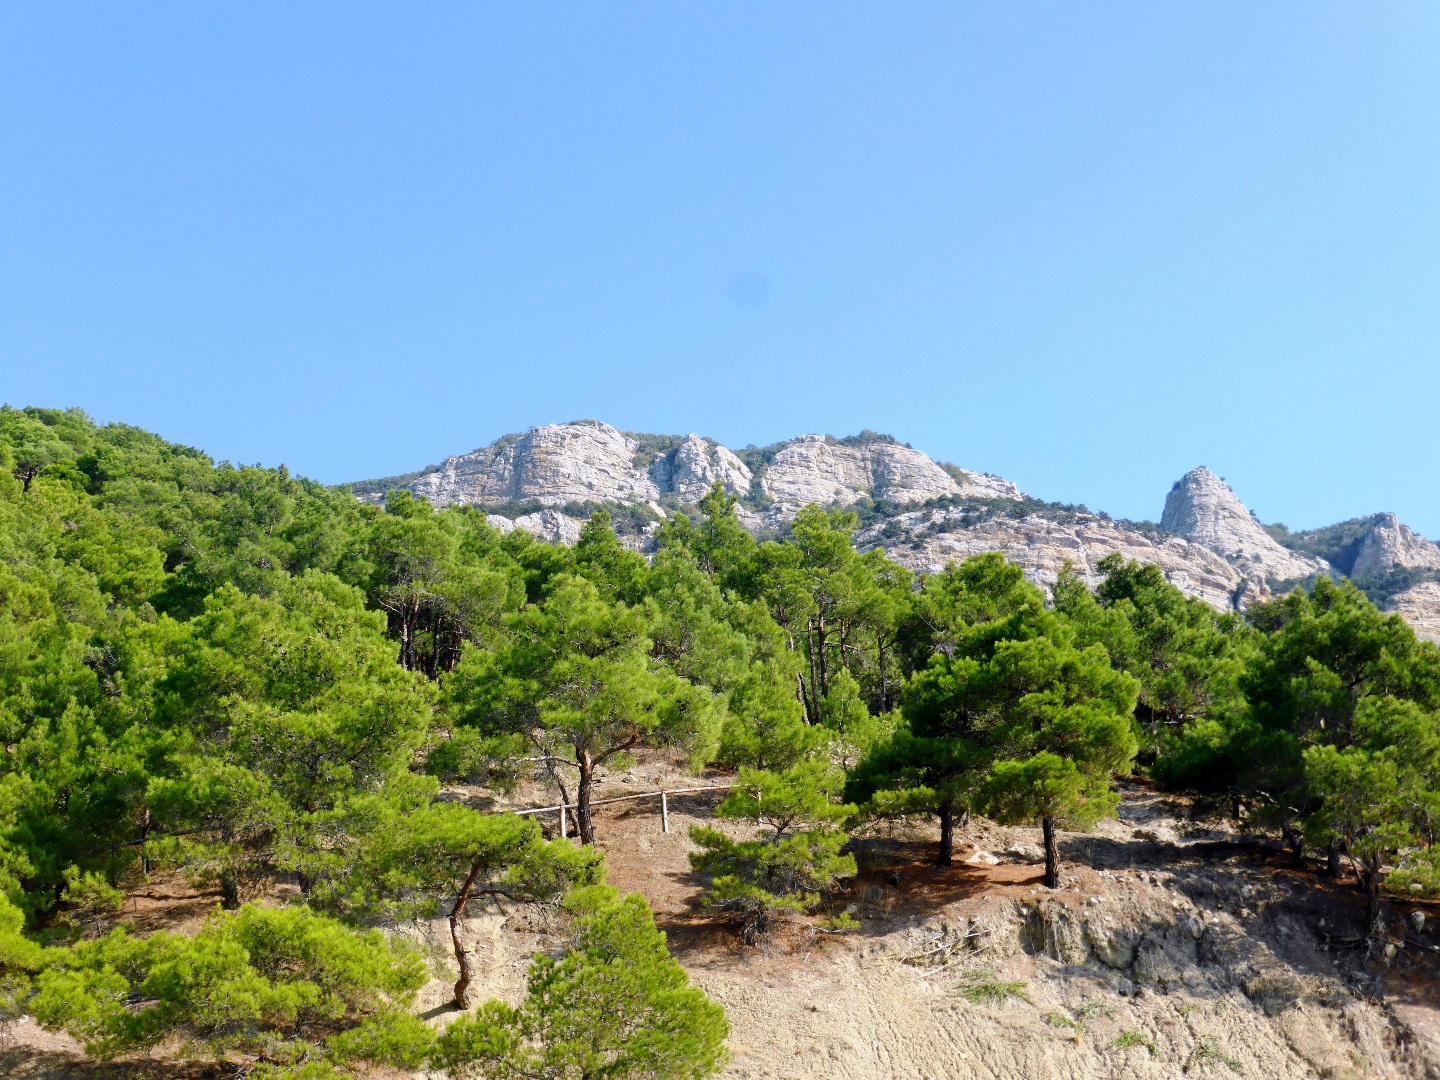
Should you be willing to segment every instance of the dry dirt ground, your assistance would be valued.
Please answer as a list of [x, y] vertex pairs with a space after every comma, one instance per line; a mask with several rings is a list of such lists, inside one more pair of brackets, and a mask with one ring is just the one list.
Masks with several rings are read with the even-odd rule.
[[[1313, 862], [1303, 863], [1136, 784], [1126, 789], [1120, 817], [1089, 834], [1065, 836], [1062, 889], [1043, 890], [1036, 832], [976, 821], [960, 831], [956, 866], [934, 868], [935, 829], [917, 824], [882, 828], [857, 838], [861, 875], [822, 915], [850, 911], [861, 927], [843, 936], [822, 930], [820, 917], [792, 922], [756, 948], [742, 945], [728, 927], [695, 906], [703, 885], [689, 872], [687, 828], [712, 819], [723, 791], [670, 797], [670, 833], [662, 832], [658, 799], [615, 804], [597, 811], [597, 832], [612, 885], [646, 894], [678, 960], [729, 1015], [732, 1078], [995, 1078], [999, 1080], [1206, 1077], [1440, 1077], [1440, 904], [1393, 903], [1388, 955], [1368, 961], [1362, 937], [1364, 902], [1351, 884], [1329, 882]], [[480, 996], [520, 997], [530, 955], [564, 946], [564, 923], [550, 907], [490, 901], [472, 905], [468, 921]], [[0, 1055], [0, 1076], [180, 1080], [236, 1073], [156, 1059], [97, 1068], [82, 1064], [73, 1043], [26, 1023]], [[152, 883], [123, 916], [142, 928], [195, 924], [216, 902], [177, 883]], [[631, 769], [607, 776], [596, 797], [702, 784], [663, 755], [647, 755]], [[437, 976], [421, 994], [420, 1009], [438, 1024], [450, 1020], [448, 938], [439, 923], [396, 928], [430, 948]], [[497, 802], [482, 792], [456, 788], [452, 796], [490, 809], [555, 801], [540, 788]], [[558, 822], [552, 812], [541, 823], [553, 833]]]

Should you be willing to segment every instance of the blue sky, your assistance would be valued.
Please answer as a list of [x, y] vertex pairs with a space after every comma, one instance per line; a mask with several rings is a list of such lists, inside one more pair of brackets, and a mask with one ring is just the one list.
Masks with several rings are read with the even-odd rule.
[[1200, 462], [1225, 476], [1261, 517], [1303, 528], [1384, 508], [1440, 538], [1440, 7], [1418, 3], [671, 3], [640, 4], [0, 4], [0, 398], [15, 404], [80, 405], [99, 419], [134, 422], [227, 459], [282, 464], [329, 482], [400, 472], [535, 424], [592, 416], [635, 431], [700, 432], [737, 446], [810, 432], [888, 431], [941, 459], [1007, 476], [1035, 495], [1155, 519], [1172, 480]]

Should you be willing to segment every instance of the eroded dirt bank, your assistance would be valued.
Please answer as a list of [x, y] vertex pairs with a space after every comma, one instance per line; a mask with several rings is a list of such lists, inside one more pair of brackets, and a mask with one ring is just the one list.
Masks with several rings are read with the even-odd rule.
[[[710, 818], [719, 793], [672, 797], [670, 833], [661, 832], [658, 807], [642, 801], [604, 809], [597, 826], [614, 885], [647, 895], [679, 961], [727, 1011], [732, 1028], [730, 1078], [994, 1078], [1004, 1080], [1239, 1076], [1259, 1078], [1440, 1076], [1437, 905], [1392, 903], [1388, 955], [1366, 959], [1363, 897], [1277, 850], [1235, 834], [1223, 823], [1192, 820], [1189, 809], [1135, 786], [1127, 790], [1120, 818], [1089, 835], [1065, 837], [1063, 888], [1041, 889], [1035, 834], [976, 821], [962, 830], [958, 865], [941, 871], [930, 864], [934, 837], [926, 826], [902, 826], [865, 835], [856, 843], [863, 873], [831, 913], [849, 908], [861, 927], [845, 936], [823, 932], [816, 921], [794, 923], [759, 947], [748, 948], [694, 905], [701, 886], [689, 872], [687, 826]], [[545, 907], [492, 902], [472, 906], [468, 926], [480, 995], [518, 999], [530, 955], [563, 946], [563, 922]], [[29, 1077], [144, 1076], [175, 1080], [223, 1073], [156, 1059], [96, 1069], [79, 1061], [72, 1043], [26, 1026], [17, 1029], [18, 1044], [0, 1054], [0, 1074]], [[437, 1024], [449, 1020], [447, 938], [439, 924], [396, 928], [429, 944], [438, 972], [419, 1005]], [[657, 756], [605, 781], [602, 796], [683, 784], [673, 764]], [[172, 903], [178, 922], [194, 921], [199, 899], [179, 888]], [[164, 923], [164, 902], [134, 905], [148, 925]]]

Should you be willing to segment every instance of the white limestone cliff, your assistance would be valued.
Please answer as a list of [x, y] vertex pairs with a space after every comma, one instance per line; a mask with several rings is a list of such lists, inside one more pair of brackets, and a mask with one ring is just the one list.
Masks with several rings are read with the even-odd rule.
[[1371, 521], [1370, 527], [1359, 548], [1349, 574], [1350, 578], [1360, 578], [1372, 575], [1388, 573], [1399, 569], [1440, 570], [1440, 547], [1415, 533], [1392, 513], [1378, 514]]
[[1333, 574], [1333, 569], [1327, 562], [1298, 554], [1280, 545], [1253, 516], [1223, 479], [1203, 466], [1193, 470], [1176, 482], [1167, 497], [1160, 524], [1162, 529], [1192, 541], [1222, 556], [1246, 577], [1257, 581], [1302, 579], [1319, 574]]
[[977, 518], [965, 508], [915, 511], [859, 532], [855, 545], [862, 551], [882, 546], [890, 557], [916, 572], [937, 573], [950, 563], [976, 554], [997, 551], [1021, 567], [1032, 582], [1045, 588], [1052, 586], [1067, 560], [1087, 584], [1093, 587], [1102, 579], [1096, 565], [1106, 556], [1117, 552], [1127, 559], [1159, 566], [1166, 578], [1188, 595], [1194, 596], [1221, 610], [1229, 610], [1253, 598], [1245, 593], [1246, 579], [1228, 561], [1200, 545], [1175, 536], [1142, 533], [1091, 514], [1070, 514], [1067, 522], [1036, 514], [1018, 518], [999, 516]]
[[750, 493], [752, 478], [750, 470], [733, 452], [721, 445], [689, 433], [674, 453], [658, 459], [652, 470], [661, 489], [673, 494], [683, 504], [697, 504], [717, 481], [734, 497], [743, 497]]
[[881, 440], [853, 446], [841, 444], [814, 433], [794, 439], [771, 460], [760, 481], [765, 494], [789, 516], [805, 504], [848, 505], [863, 497], [883, 498], [900, 504], [919, 503], [945, 496], [984, 498], [1020, 498], [1020, 490], [1008, 481], [966, 473], [963, 484], [925, 454], [900, 444]]
[[439, 471], [428, 473], [408, 485], [413, 492], [439, 506], [533, 500], [553, 507], [583, 501], [650, 502], [660, 497], [660, 490], [645, 472], [635, 467], [638, 443], [611, 426], [591, 421], [533, 428], [521, 436], [504, 438], [485, 448], [446, 459]]
[[[1225, 611], [1268, 597], [1271, 583], [1340, 572], [1327, 562], [1286, 548], [1272, 537], [1223, 480], [1202, 466], [1183, 476], [1168, 493], [1160, 530], [1131, 528], [1099, 515], [1046, 510], [1015, 516], [995, 500], [1024, 500], [1021, 490], [1008, 481], [938, 464], [921, 452], [883, 437], [840, 440], [810, 434], [790, 441], [754, 469], [727, 447], [700, 436], [632, 436], [595, 420], [539, 427], [447, 461], [404, 485], [438, 506], [464, 504], [499, 510], [512, 503], [539, 504], [543, 509], [508, 518], [492, 511], [488, 520], [504, 531], [520, 528], [547, 542], [574, 544], [583, 522], [562, 509], [573, 503], [647, 504], [657, 520], [667, 516], [660, 503], [694, 506], [717, 481], [737, 500], [740, 522], [754, 532], [782, 527], [803, 505], [847, 506], [868, 498], [917, 507], [859, 532], [855, 542], [862, 551], [882, 547], [901, 564], [928, 574], [973, 554], [997, 550], [1021, 566], [1032, 581], [1049, 587], [1068, 559], [1088, 585], [1099, 582], [1098, 561], [1111, 553], [1156, 566], [1183, 591]], [[1440, 576], [1440, 547], [1419, 536], [1389, 513], [1371, 518], [1348, 573], [1354, 579], [1409, 569]], [[1423, 635], [1440, 639], [1440, 583], [1427, 578], [1393, 597], [1388, 608], [1401, 614]], [[621, 540], [641, 552], [653, 549], [656, 521], [640, 533]], [[941, 497], [957, 505], [919, 507]]]
[[[739, 456], [719, 443], [689, 433], [669, 452], [654, 453], [655, 437], [648, 445], [604, 423], [586, 421], [533, 428], [472, 452], [447, 458], [441, 465], [404, 485], [436, 506], [485, 505], [530, 501], [557, 507], [580, 502], [654, 503], [666, 496], [694, 506], [717, 480], [731, 495], [741, 498], [750, 495], [755, 477]], [[764, 520], [772, 526], [788, 519], [805, 504], [848, 505], [868, 496], [911, 505], [942, 496], [1019, 499], [1021, 492], [1010, 482], [940, 465], [921, 452], [881, 438], [851, 446], [820, 435], [806, 435], [790, 442], [777, 452], [761, 475], [761, 488], [769, 504]]]

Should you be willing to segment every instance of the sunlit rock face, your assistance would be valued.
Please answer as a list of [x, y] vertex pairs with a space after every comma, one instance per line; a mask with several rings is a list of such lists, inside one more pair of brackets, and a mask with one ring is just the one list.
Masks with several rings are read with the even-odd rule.
[[1289, 551], [1270, 536], [1224, 481], [1204, 466], [1185, 474], [1173, 487], [1167, 497], [1160, 524], [1162, 529], [1190, 540], [1224, 557], [1245, 577], [1259, 581], [1303, 579], [1317, 574], [1332, 574], [1334, 569], [1326, 562]]
[[[440, 466], [404, 486], [438, 506], [535, 501], [551, 506], [588, 502], [654, 503], [669, 495], [683, 505], [695, 505], [716, 482], [737, 499], [751, 494], [756, 476], [736, 453], [715, 441], [691, 433], [682, 438], [659, 436], [635, 437], [593, 420], [534, 428], [463, 455], [448, 457]], [[789, 520], [804, 504], [848, 505], [862, 498], [882, 498], [898, 504], [913, 504], [944, 496], [983, 498], [1021, 498], [1021, 492], [1008, 481], [937, 464], [920, 451], [884, 439], [850, 446], [818, 434], [795, 439], [776, 452], [762, 471], [760, 486], [771, 522]]]
[[651, 471], [662, 491], [673, 494], [682, 504], [696, 505], [717, 481], [732, 496], [743, 497], [749, 493], [753, 479], [749, 468], [732, 451], [721, 445], [692, 433], [687, 435], [675, 451], [657, 459]]
[[892, 558], [916, 572], [933, 573], [972, 555], [997, 551], [1022, 568], [1033, 583], [1049, 589], [1067, 561], [1092, 588], [1103, 578], [1096, 565], [1108, 555], [1119, 552], [1124, 558], [1158, 566], [1167, 578], [1182, 591], [1224, 611], [1252, 599], [1243, 593], [1246, 579], [1228, 561], [1203, 546], [1172, 535], [1144, 533], [1089, 514], [1074, 514], [1068, 523], [1037, 515], [1015, 518], [1003, 516], [974, 521], [964, 508], [915, 511], [860, 532], [856, 545], [863, 550], [882, 546]]
[[893, 442], [877, 442], [850, 447], [813, 434], [794, 439], [772, 459], [760, 482], [767, 496], [790, 516], [803, 505], [848, 505], [864, 497], [882, 498], [899, 504], [920, 503], [945, 496], [984, 498], [1020, 498], [1019, 488], [1007, 481], [959, 470], [960, 480], [921, 452]]
[[[887, 508], [888, 518], [858, 532], [855, 545], [862, 550], [882, 548], [901, 564], [927, 575], [974, 554], [997, 551], [1022, 567], [1031, 580], [1048, 589], [1068, 561], [1089, 585], [1099, 583], [1099, 561], [1111, 553], [1158, 567], [1179, 589], [1221, 610], [1241, 609], [1270, 595], [1273, 584], [1343, 574], [1362, 581], [1406, 571], [1422, 578], [1385, 601], [1424, 635], [1440, 639], [1440, 566], [1440, 548], [1387, 513], [1346, 525], [1365, 526], [1363, 537], [1334, 556], [1339, 565], [1289, 549], [1272, 537], [1222, 478], [1202, 466], [1186, 474], [1171, 488], [1158, 529], [1029, 502], [1019, 488], [1007, 480], [937, 463], [920, 451], [870, 432], [847, 440], [807, 434], [765, 451], [736, 452], [696, 433], [682, 436], [634, 435], [593, 420], [538, 427], [446, 461], [401, 485], [439, 506], [471, 505], [492, 510], [488, 520], [504, 531], [520, 528], [547, 542], [574, 544], [584, 521], [581, 503], [643, 508], [620, 538], [631, 548], [649, 553], [662, 522], [678, 507], [694, 507], [716, 483], [740, 502], [735, 509], [742, 524], [756, 533], [780, 529], [806, 504], [843, 508], [871, 498]], [[379, 501], [384, 490], [377, 487], [364, 497]]]
[[650, 502], [662, 493], [646, 472], [635, 467], [639, 443], [612, 427], [594, 421], [532, 428], [522, 435], [503, 438], [485, 448], [446, 459], [439, 470], [420, 477], [409, 488], [438, 506], [480, 504], [533, 500], [554, 507], [576, 502]]
[[1419, 570], [1440, 570], [1440, 547], [1415, 533], [1392, 513], [1375, 515], [1357, 553], [1349, 577], [1360, 578], [1404, 569]]

